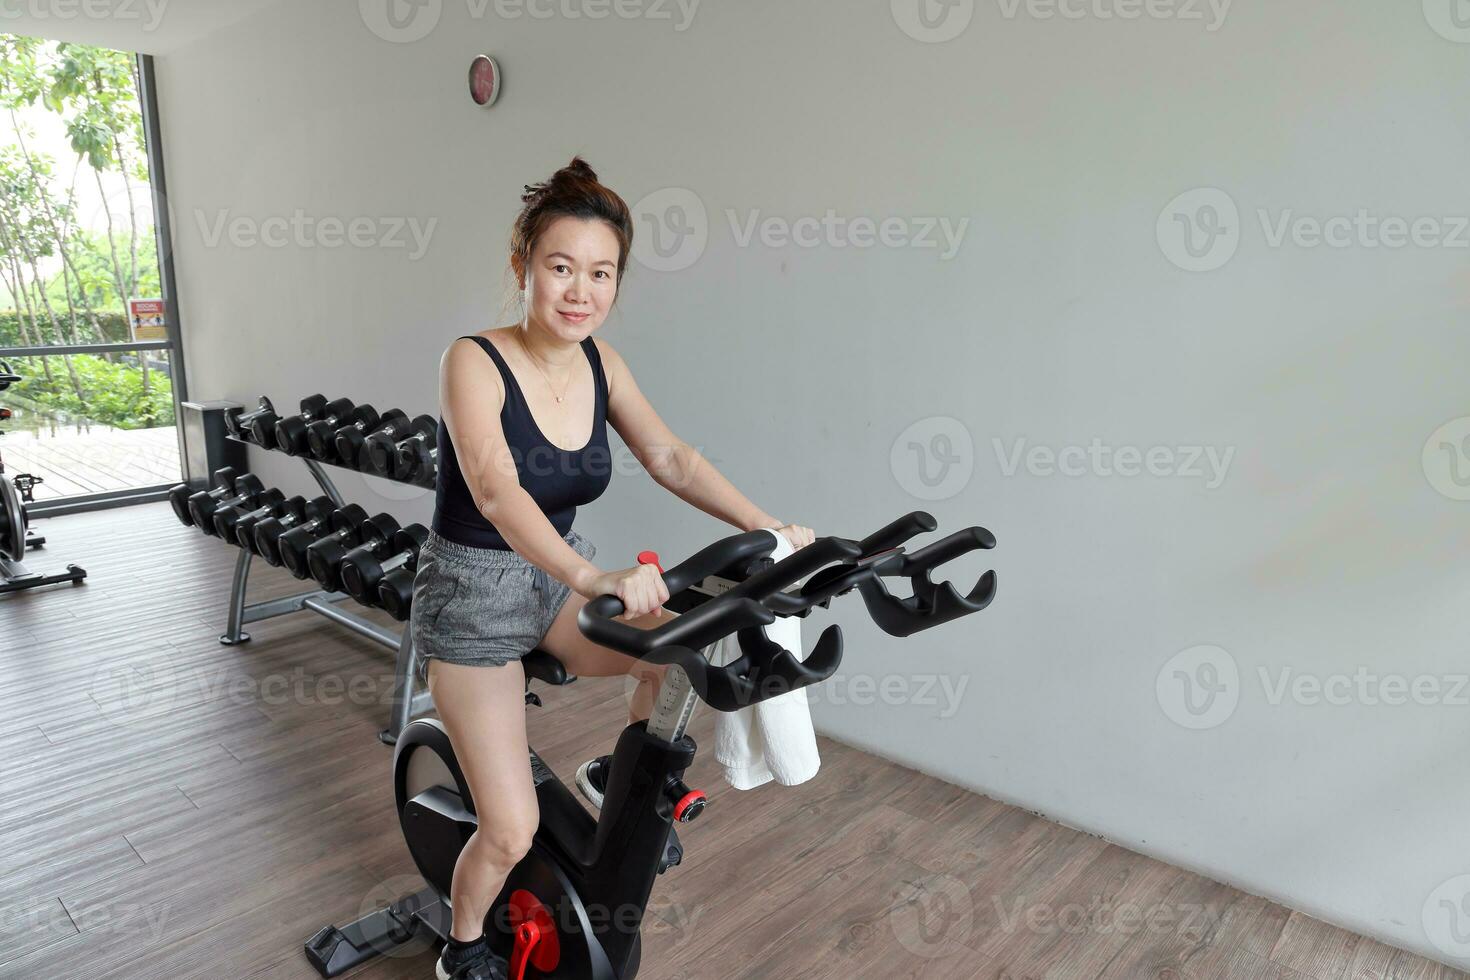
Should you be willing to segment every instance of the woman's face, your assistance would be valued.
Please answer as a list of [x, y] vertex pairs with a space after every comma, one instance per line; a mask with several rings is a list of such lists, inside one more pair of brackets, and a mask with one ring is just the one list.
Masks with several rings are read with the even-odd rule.
[[565, 342], [579, 342], [593, 332], [605, 319], [616, 297], [619, 248], [615, 233], [605, 222], [564, 216], [554, 220], [537, 240], [522, 286], [525, 291], [528, 314], [532, 324], [539, 326]]

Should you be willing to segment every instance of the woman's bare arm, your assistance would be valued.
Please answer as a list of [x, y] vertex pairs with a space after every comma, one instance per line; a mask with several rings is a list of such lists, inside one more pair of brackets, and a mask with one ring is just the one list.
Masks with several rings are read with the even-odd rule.
[[515, 463], [500, 423], [500, 413], [504, 400], [503, 383], [495, 363], [475, 342], [457, 339], [445, 352], [440, 365], [440, 409], [458, 458], [459, 467], [476, 507], [517, 553], [585, 597], [601, 571], [567, 544], [530, 494], [520, 484]]

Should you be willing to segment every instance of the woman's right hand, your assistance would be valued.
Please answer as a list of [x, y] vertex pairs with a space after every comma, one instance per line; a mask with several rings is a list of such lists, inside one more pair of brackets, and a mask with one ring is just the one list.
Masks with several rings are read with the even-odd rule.
[[657, 566], [652, 564], [640, 564], [632, 567], [603, 573], [593, 580], [591, 591], [594, 596], [607, 595], [616, 595], [624, 606], [624, 612], [615, 618], [623, 620], [632, 620], [651, 612], [661, 617], [663, 603], [669, 599], [669, 593]]

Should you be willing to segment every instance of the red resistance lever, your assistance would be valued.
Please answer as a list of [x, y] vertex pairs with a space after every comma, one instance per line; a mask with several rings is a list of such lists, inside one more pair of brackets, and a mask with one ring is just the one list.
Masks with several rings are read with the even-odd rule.
[[657, 568], [662, 575], [665, 571], [656, 552], [652, 550], [644, 550], [639, 553], [637, 557], [638, 564], [643, 565], [651, 564]]
[[545, 906], [530, 892], [523, 888], [512, 892], [508, 903], [511, 923], [514, 930], [514, 944], [509, 962], [509, 980], [525, 980], [527, 965], [533, 965], [541, 974], [550, 974], [555, 970], [560, 958], [559, 942], [553, 918]]

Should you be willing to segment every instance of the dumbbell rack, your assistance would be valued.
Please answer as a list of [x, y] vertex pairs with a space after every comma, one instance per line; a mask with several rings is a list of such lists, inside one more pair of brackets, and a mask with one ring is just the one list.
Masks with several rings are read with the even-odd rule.
[[[416, 716], [432, 709], [432, 700], [427, 689], [416, 690], [417, 656], [407, 624], [400, 635], [365, 618], [337, 608], [335, 604], [352, 598], [345, 593], [317, 589], [290, 596], [253, 603], [246, 603], [246, 592], [253, 555], [249, 549], [241, 548], [233, 576], [226, 632], [220, 636], [220, 644], [232, 645], [248, 642], [252, 637], [242, 628], [246, 624], [304, 611], [313, 612], [395, 652], [394, 685], [390, 705], [388, 727], [379, 733], [380, 740], [387, 744], [395, 744], [399, 733]], [[322, 491], [338, 507], [344, 506], [344, 500], [320, 461], [310, 457], [297, 457], [303, 462]], [[224, 438], [261, 451], [260, 445], [231, 435]]]

